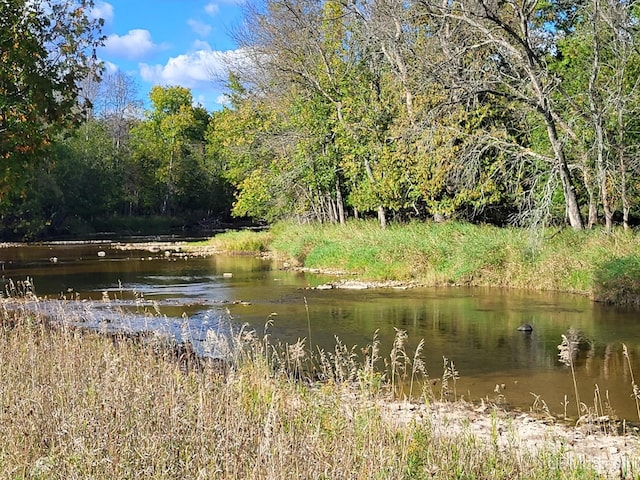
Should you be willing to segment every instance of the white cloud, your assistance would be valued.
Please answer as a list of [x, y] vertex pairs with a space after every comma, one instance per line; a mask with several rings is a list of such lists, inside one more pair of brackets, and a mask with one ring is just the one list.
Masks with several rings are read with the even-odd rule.
[[112, 5], [108, 3], [103, 1], [98, 1], [95, 5], [90, 12], [90, 17], [95, 19], [102, 18], [104, 19], [105, 23], [112, 23], [114, 16], [114, 10]]
[[210, 16], [214, 16], [218, 13], [220, 9], [219, 5], [213, 2], [209, 2], [204, 8], [205, 12]]
[[193, 50], [200, 50], [211, 51], [211, 47], [208, 42], [201, 40], [195, 40], [192, 44]]
[[189, 19], [187, 23], [194, 32], [199, 35], [203, 37], [208, 36], [212, 29], [211, 25], [205, 23], [194, 19]]
[[205, 105], [208, 101], [209, 100], [205, 95], [201, 94], [194, 97], [193, 102], [194, 106], [201, 105]]
[[126, 35], [120, 36], [116, 34], [109, 36], [106, 40], [104, 48], [109, 54], [129, 59], [141, 59], [159, 47], [153, 43], [150, 32], [143, 29], [135, 29], [129, 31]]
[[223, 106], [230, 106], [231, 104], [230, 98], [228, 94], [224, 93], [223, 93], [216, 98], [216, 103]]
[[179, 85], [190, 88], [202, 88], [213, 87], [216, 81], [226, 78], [229, 64], [242, 58], [244, 54], [239, 50], [221, 52], [222, 51], [200, 50], [170, 58], [165, 65], [150, 65], [143, 63], [139, 64], [140, 74], [144, 81], [156, 84], [167, 85]]
[[120, 68], [115, 64], [111, 62], [107, 61], [102, 61], [105, 69], [105, 73], [107, 74], [111, 74], [117, 72]]

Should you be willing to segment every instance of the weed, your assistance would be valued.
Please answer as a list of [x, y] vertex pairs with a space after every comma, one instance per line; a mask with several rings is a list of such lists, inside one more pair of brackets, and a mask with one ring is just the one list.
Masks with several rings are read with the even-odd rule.
[[441, 384], [441, 399], [445, 399], [451, 395], [451, 389], [449, 383], [450, 380], [453, 384], [453, 399], [456, 400], [457, 398], [456, 383], [459, 378], [459, 372], [456, 370], [454, 362], [443, 356], [443, 372]]
[[629, 371], [631, 376], [632, 394], [635, 400], [638, 416], [640, 420], [640, 387], [636, 384], [631, 363], [626, 344], [623, 344], [623, 354], [628, 363]]
[[561, 362], [570, 367], [572, 378], [577, 409], [577, 415], [580, 416], [581, 404], [577, 386], [574, 364], [574, 358], [576, 357], [578, 348], [578, 342], [573, 338], [569, 339], [564, 333], [562, 336], [562, 341], [560, 345], [558, 345], [559, 353], [558, 355]]
[[221, 251], [225, 251], [233, 253], [259, 253], [268, 251], [270, 243], [272, 239], [272, 234], [267, 231], [258, 231], [242, 230], [240, 231], [231, 231], [217, 235], [210, 240], [207, 245]]

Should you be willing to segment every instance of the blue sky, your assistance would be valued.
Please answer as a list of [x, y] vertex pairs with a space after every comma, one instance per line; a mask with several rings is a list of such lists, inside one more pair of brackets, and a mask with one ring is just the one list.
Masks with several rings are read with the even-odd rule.
[[93, 15], [105, 19], [103, 32], [108, 38], [97, 54], [105, 63], [108, 72], [119, 70], [133, 77], [137, 82], [141, 99], [147, 103], [149, 90], [154, 85], [180, 85], [191, 89], [195, 100], [209, 110], [219, 108], [223, 89], [216, 77], [226, 77], [224, 68], [225, 58], [235, 58], [238, 54], [230, 33], [241, 21], [241, 0], [97, 0]]

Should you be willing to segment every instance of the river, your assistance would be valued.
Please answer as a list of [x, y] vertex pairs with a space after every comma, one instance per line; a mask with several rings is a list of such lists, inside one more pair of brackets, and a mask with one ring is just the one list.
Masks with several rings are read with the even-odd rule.
[[[287, 270], [274, 261], [245, 256], [188, 257], [172, 249], [151, 252], [143, 250], [119, 250], [113, 243], [17, 245], [0, 248], [0, 264], [4, 278], [19, 281], [29, 277], [40, 300], [38, 308], [73, 312], [73, 319], [95, 329], [156, 330], [190, 340], [201, 349], [208, 330], [218, 330], [247, 324], [262, 334], [268, 318], [274, 322], [269, 329], [272, 341], [294, 342], [301, 337], [314, 349], [334, 350], [335, 337], [358, 353], [379, 333], [382, 354], [387, 355], [397, 330], [407, 331], [409, 355], [421, 339], [425, 339], [422, 356], [437, 395], [440, 391], [444, 357], [454, 362], [459, 377], [455, 386], [456, 396], [475, 401], [486, 399], [524, 410], [546, 408], [555, 415], [576, 415], [575, 398], [571, 369], [558, 360], [558, 347], [564, 335], [579, 334], [583, 341], [573, 364], [581, 401], [595, 413], [594, 396], [599, 390], [598, 414], [608, 412], [637, 423], [638, 415], [632, 391], [632, 373], [640, 379], [640, 339], [639, 312], [592, 303], [588, 298], [564, 294], [494, 289], [446, 288], [377, 289], [355, 290], [313, 288], [334, 279], [325, 276]], [[517, 331], [524, 322], [534, 326], [531, 333]], [[631, 369], [623, 352], [623, 343], [627, 346]]]

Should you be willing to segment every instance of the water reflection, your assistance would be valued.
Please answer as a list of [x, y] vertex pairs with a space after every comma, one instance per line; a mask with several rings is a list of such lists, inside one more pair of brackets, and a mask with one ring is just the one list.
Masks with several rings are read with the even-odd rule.
[[[566, 394], [574, 402], [571, 369], [558, 360], [558, 346], [570, 328], [580, 332], [588, 347], [577, 351], [574, 361], [580, 398], [584, 403], [592, 403], [596, 384], [604, 397], [608, 390], [611, 406], [623, 417], [637, 420], [629, 366], [622, 353], [622, 342], [627, 345], [632, 367], [640, 377], [640, 331], [636, 326], [637, 312], [607, 307], [577, 296], [492, 289], [436, 288], [401, 290], [315, 290], [308, 288], [328, 281], [321, 276], [281, 270], [278, 264], [254, 257], [233, 257], [187, 258], [176, 252], [120, 251], [106, 244], [66, 246], [42, 245], [0, 249], [0, 256], [6, 278], [33, 277], [38, 295], [52, 299], [46, 308], [60, 308], [59, 298], [67, 298], [65, 306], [86, 323], [105, 329], [155, 329], [203, 343], [208, 329], [220, 329], [226, 322], [228, 309], [236, 326], [246, 323], [262, 333], [265, 323], [275, 312], [272, 339], [292, 342], [305, 337], [312, 347], [333, 350], [336, 335], [345, 345], [363, 347], [371, 343], [374, 332], [379, 331], [383, 352], [388, 352], [396, 329], [407, 330], [411, 350], [424, 337], [423, 357], [431, 378], [442, 376], [443, 355], [454, 361], [461, 376], [457, 386], [458, 392], [471, 399], [503, 397], [510, 404], [527, 410], [539, 395], [554, 413], [563, 412]], [[531, 333], [517, 331], [524, 322], [534, 326]]]

